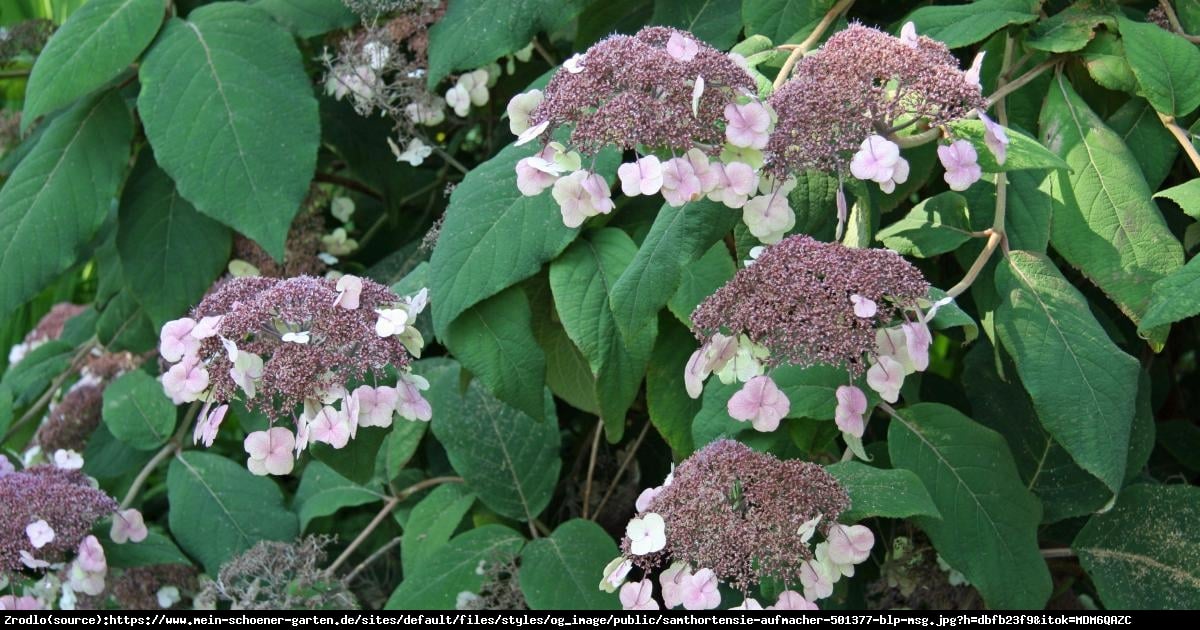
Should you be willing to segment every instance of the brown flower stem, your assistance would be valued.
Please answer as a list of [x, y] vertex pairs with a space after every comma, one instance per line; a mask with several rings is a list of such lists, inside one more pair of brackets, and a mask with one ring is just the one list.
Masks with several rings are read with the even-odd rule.
[[446, 476], [427, 479], [406, 488], [387, 500], [377, 514], [330, 566], [326, 569], [326, 573], [331, 575], [352, 556], [355, 551], [399, 504], [416, 492], [445, 483], [461, 483], [463, 478], [455, 476]]
[[603, 420], [602, 418], [597, 421], [593, 434], [593, 437], [591, 441], [590, 456], [585, 478], [582, 511], [582, 518], [588, 519], [590, 510], [590, 500], [595, 467], [598, 453], [598, 447], [603, 426]]
[[329, 173], [321, 173], [319, 172], [314, 175], [314, 181], [338, 185], [348, 189], [356, 191], [378, 200], [382, 200], [383, 196], [380, 192], [359, 181]]
[[647, 420], [632, 446], [609, 485], [599, 504], [596, 509], [595, 518], [599, 515], [616, 488], [619, 481], [627, 468], [635, 456], [647, 433], [651, 423]]
[[1026, 85], [1035, 79], [1046, 71], [1059, 63], [1059, 59], [1051, 58], [1039, 64], [1017, 78], [1008, 83], [1006, 79], [1005, 70], [1001, 72], [999, 77], [997, 90], [986, 99], [989, 107], [998, 103], [1006, 96]]
[[375, 561], [384, 554], [402, 542], [402, 536], [397, 536], [386, 543], [357, 565], [354, 568], [342, 581], [348, 583], [352, 582], [364, 569]]
[[1196, 170], [1200, 172], [1200, 155], [1189, 137], [1188, 132], [1177, 124], [1174, 117], [1158, 112], [1158, 117], [1166, 129], [1173, 135], [1180, 145]]
[[79, 348], [65, 370], [53, 379], [46, 390], [26, 411], [18, 420], [11, 425], [0, 440], [0, 444], [5, 443], [23, 427], [37, 417], [51, 401], [56, 393], [70, 376], [78, 370], [80, 361], [98, 345], [94, 337]]
[[824, 16], [807, 38], [793, 48], [773, 83], [773, 90], [778, 89], [788, 78], [793, 68], [800, 58], [810, 50], [821, 38], [832, 23], [853, 4], [855, 0], [839, 0]]
[[133, 502], [152, 472], [164, 461], [182, 449], [182, 440], [200, 408], [199, 401], [191, 403], [183, 419], [175, 433], [153, 458], [146, 463], [135, 478], [126, 493], [120, 505], [120, 509], [127, 509]]
[[[999, 245], [1006, 239], [1005, 228], [1007, 201], [1007, 178], [1005, 172], [998, 172], [996, 176], [995, 210], [992, 228], [984, 231], [988, 239], [984, 247], [963, 278], [947, 292], [948, 297], [956, 298], [970, 288], [988, 262]], [[989, 99], [989, 103], [994, 103], [999, 124], [1007, 126], [1008, 118], [1004, 96], [1012, 91], [1006, 89], [1019, 81], [1028, 82], [1035, 71], [1039, 74], [1051, 65], [1041, 64], [1012, 83], [1006, 83], [1005, 75], [1012, 65], [1014, 42], [1012, 36], [1007, 36], [1003, 60], [995, 100]]]
[[557, 66], [558, 64], [554, 57], [542, 44], [536, 37], [533, 41], [533, 45], [534, 49], [539, 55], [543, 59], [552, 67]]
[[1189, 35], [1184, 29], [1173, 8], [1168, 0], [1159, 0], [1159, 4], [1164, 11], [1170, 25], [1175, 33], [1183, 37], [1193, 43], [1200, 43], [1200, 36]]

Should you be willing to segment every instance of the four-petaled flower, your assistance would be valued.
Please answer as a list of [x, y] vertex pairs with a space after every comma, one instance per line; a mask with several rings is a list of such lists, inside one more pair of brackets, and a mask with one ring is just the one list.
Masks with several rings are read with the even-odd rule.
[[864, 431], [864, 414], [868, 406], [865, 394], [857, 387], [850, 385], [838, 387], [835, 394], [837, 405], [835, 411], [835, 422], [840, 430], [856, 438], [861, 438]]
[[630, 540], [630, 551], [635, 555], [644, 555], [662, 550], [666, 545], [665, 530], [665, 522], [659, 514], [649, 513], [641, 518], [631, 519], [626, 528], [626, 535]]
[[796, 591], [789, 590], [781, 593], [776, 604], [768, 607], [767, 610], [818, 610], [817, 604], [809, 601]]
[[756, 430], [764, 432], [774, 431], [790, 409], [790, 401], [769, 376], [758, 376], [751, 379], [736, 393], [732, 396], [727, 404], [727, 410], [731, 417], [740, 421], [750, 421]]
[[407, 310], [396, 308], [390, 309], [375, 309], [379, 317], [375, 325], [375, 331], [378, 337], [386, 337], [402, 334], [409, 320], [409, 316]]
[[856, 316], [862, 318], [870, 318], [875, 316], [878, 309], [877, 305], [873, 300], [857, 294], [851, 294], [850, 299]]
[[697, 571], [681, 580], [680, 591], [681, 602], [686, 610], [706, 610], [716, 608], [720, 603], [719, 582], [714, 572], [710, 569], [705, 568]]
[[256, 475], [286, 475], [292, 471], [294, 464], [292, 451], [296, 443], [295, 437], [290, 430], [282, 427], [273, 427], [266, 431], [258, 431], [250, 433], [244, 440], [244, 449], [249, 455], [247, 466], [250, 472]]
[[904, 367], [897, 361], [891, 357], [884, 355], [879, 355], [875, 364], [867, 371], [867, 384], [887, 402], [892, 403], [896, 402], [904, 379], [905, 373]]
[[879, 135], [871, 135], [861, 143], [859, 151], [854, 154], [850, 164], [850, 169], [853, 176], [860, 180], [877, 182], [884, 193], [893, 193], [896, 184], [905, 183], [909, 174], [909, 164], [900, 154], [899, 145]]
[[639, 582], [628, 582], [621, 587], [619, 597], [623, 610], [656, 610], [660, 608], [658, 604], [653, 598], [653, 582], [649, 579], [645, 579]]
[[171, 363], [179, 362], [184, 357], [196, 354], [200, 347], [200, 340], [191, 334], [196, 325], [195, 319], [187, 318], [176, 319], [163, 325], [160, 334], [159, 350], [164, 359]]
[[693, 60], [699, 51], [699, 47], [696, 41], [678, 32], [673, 32], [667, 42], [666, 49], [669, 55], [678, 61], [689, 62]]
[[956, 140], [952, 144], [939, 146], [937, 150], [940, 161], [945, 169], [944, 179], [953, 191], [964, 191], [981, 178], [982, 174], [981, 168], [978, 163], [978, 156], [976, 151], [970, 143], [964, 140]]
[[870, 529], [862, 525], [849, 526], [835, 523], [830, 529], [828, 536], [828, 553], [831, 560], [839, 564], [859, 564], [866, 560], [874, 543], [874, 536]]
[[756, 101], [752, 101], [743, 105], [731, 103], [725, 106], [724, 112], [726, 123], [726, 138], [729, 143], [737, 147], [756, 149], [762, 149], [766, 146], [770, 136], [768, 132], [771, 121], [771, 114], [763, 104]]
[[620, 180], [622, 192], [627, 196], [648, 195], [657, 194], [663, 185], [664, 177], [662, 162], [656, 156], [651, 155], [640, 158], [635, 162], [622, 164], [618, 169], [618, 176]]
[[55, 533], [52, 527], [43, 519], [39, 519], [28, 524], [25, 529], [26, 534], [32, 546], [36, 549], [40, 549], [54, 540]]
[[109, 537], [117, 544], [123, 544], [127, 542], [139, 543], [147, 538], [148, 532], [143, 516], [139, 510], [133, 508], [119, 511], [114, 514]]

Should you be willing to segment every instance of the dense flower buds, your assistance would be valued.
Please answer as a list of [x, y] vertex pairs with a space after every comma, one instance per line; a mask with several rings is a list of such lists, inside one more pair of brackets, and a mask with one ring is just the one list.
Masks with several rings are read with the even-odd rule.
[[49, 563], [63, 561], [81, 545], [95, 523], [117, 509], [117, 503], [103, 492], [92, 487], [89, 478], [81, 472], [41, 464], [21, 471], [0, 475], [0, 572], [16, 572], [26, 568], [45, 568]]

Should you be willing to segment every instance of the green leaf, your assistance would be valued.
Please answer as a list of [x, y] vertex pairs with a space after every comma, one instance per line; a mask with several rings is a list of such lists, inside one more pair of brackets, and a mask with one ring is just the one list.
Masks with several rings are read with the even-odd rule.
[[692, 399], [687, 395], [683, 377], [686, 364], [697, 342], [684, 326], [664, 315], [660, 318], [658, 335], [646, 374], [646, 398], [649, 417], [652, 424], [679, 460], [692, 452], [692, 422], [701, 408], [701, 401]]
[[88, 439], [87, 444], [82, 454], [85, 463], [82, 470], [87, 474], [98, 479], [112, 479], [136, 472], [154, 456], [155, 451], [138, 451], [115, 438], [104, 424], [100, 424]]
[[62, 272], [74, 265], [82, 249], [95, 233], [108, 213], [125, 171], [133, 127], [129, 112], [119, 95], [112, 91], [83, 101], [53, 120], [36, 146], [19, 164], [0, 190], [0, 274], [5, 280], [0, 286], [0, 317], [6, 316], [19, 306], [32, 298]]
[[419, 421], [394, 420], [394, 424], [383, 447], [385, 472], [389, 480], [396, 478], [415, 453], [428, 428], [428, 423]]
[[1158, 326], [1170, 324], [1195, 315], [1200, 314], [1200, 257], [1194, 257], [1184, 266], [1156, 282], [1152, 288], [1150, 303], [1139, 327], [1139, 331], [1144, 331]]
[[429, 557], [433, 556], [453, 535], [466, 514], [474, 503], [475, 497], [464, 489], [461, 484], [442, 484], [433, 489], [430, 493], [414, 506], [404, 529], [401, 545], [402, 566], [406, 573], [411, 573]]
[[27, 83], [25, 104], [21, 123], [23, 129], [39, 117], [63, 107], [107, 83], [132, 63], [153, 39], [163, 19], [165, 6], [163, 0], [91, 0], [74, 12], [48, 42], [37, 58]]
[[921, 480], [911, 471], [903, 469], [888, 469], [876, 468], [856, 461], [848, 461], [826, 466], [827, 471], [839, 481], [850, 495], [851, 507], [838, 518], [843, 522], [852, 523], [871, 517], [901, 518], [924, 516], [940, 519], [941, 515]]
[[13, 394], [11, 388], [0, 384], [0, 436], [4, 436], [7, 432], [13, 419]]
[[[954, 328], [963, 328], [964, 343], [969, 344], [977, 338], [979, 333], [979, 324], [953, 300], [939, 308], [933, 319], [929, 321], [929, 326], [935, 330], [948, 330]], [[945, 298], [947, 294], [943, 290], [932, 287], [928, 298], [931, 303]]]
[[[579, 234], [579, 230], [564, 226], [556, 203], [548, 192], [534, 197], [524, 197], [516, 187], [515, 165], [519, 160], [532, 154], [536, 149], [509, 145], [493, 158], [471, 170], [451, 195], [438, 241], [431, 258], [430, 296], [434, 327], [439, 337], [445, 334], [451, 322], [468, 308], [539, 271], [543, 264], [558, 256]], [[614, 151], [601, 152], [597, 162], [597, 172], [611, 176], [618, 160]]]
[[1154, 194], [1154, 198], [1166, 198], [1175, 202], [1188, 216], [1200, 221], [1200, 178], [1196, 178], [1179, 185], [1162, 190]]
[[[1067, 173], [1060, 170], [1044, 171], [1014, 171], [1007, 174], [1007, 211], [1005, 217], [1006, 235], [1010, 248], [1040, 253], [1044, 253], [1048, 246], [1054, 209], [1062, 204], [1062, 189]], [[995, 193], [994, 176], [986, 176], [961, 194], [967, 199], [972, 229], [983, 230], [992, 226], [995, 212]]]
[[146, 56], [139, 72], [142, 88], [138, 98], [138, 110], [159, 165], [173, 178], [181, 195], [199, 210], [255, 240], [277, 260], [282, 260], [285, 238], [295, 215], [308, 192], [315, 166], [320, 133], [317, 103], [294, 39], [263, 11], [241, 3], [221, 2], [194, 9], [185, 20], [171, 18]]
[[1182, 248], [1165, 224], [1130, 150], [1090, 109], [1061, 74], [1053, 82], [1041, 115], [1041, 131], [1044, 143], [1064, 158], [1072, 170], [1069, 194], [1065, 194], [1066, 203], [1056, 210], [1052, 225], [1052, 244], [1061, 255], [1107, 294], [1125, 314], [1138, 324], [1149, 300], [1151, 284], [1183, 265]]
[[1145, 99], [1130, 99], [1107, 118], [1106, 123], [1113, 131], [1119, 135], [1127, 147], [1137, 148], [1133, 153], [1151, 191], [1157, 189], [1169, 174], [1179, 152], [1179, 145], [1173, 136], [1162, 124], [1152, 106]]
[[938, 404], [922, 403], [899, 411], [889, 427], [888, 449], [893, 465], [913, 471], [924, 483], [943, 518], [914, 517], [915, 522], [926, 532], [942, 557], [954, 568], [962, 572], [980, 592], [989, 608], [1041, 609], [1051, 594], [1051, 577], [1038, 548], [1037, 529], [1041, 516], [1041, 505], [1022, 483], [1003, 438], [949, 407]]
[[1025, 45], [1032, 49], [1055, 53], [1070, 52], [1082, 49], [1093, 39], [1096, 27], [1102, 25], [1112, 30], [1116, 25], [1116, 21], [1110, 13], [1114, 7], [1106, 0], [1075, 2], [1053, 16], [1039, 21], [1030, 30]]
[[1187, 116], [1200, 105], [1200, 86], [1195, 79], [1200, 73], [1200, 51], [1191, 43], [1179, 36], [1150, 23], [1136, 22], [1119, 17], [1119, 26], [1127, 58], [1144, 96], [1159, 113], [1175, 116]]
[[952, 192], [944, 192], [923, 200], [911, 209], [906, 216], [877, 233], [877, 239], [900, 254], [926, 258], [952, 251], [971, 239], [971, 229], [967, 214], [967, 202], [962, 195]]
[[365, 427], [357, 430], [357, 436], [341, 449], [335, 449], [328, 444], [316, 443], [310, 445], [309, 450], [315, 459], [325, 463], [339, 474], [358, 484], [366, 484], [374, 478], [377, 471], [378, 454], [386, 438], [387, 430], [380, 427]]
[[698, 305], [732, 278], [736, 272], [737, 268], [725, 243], [719, 241], [694, 263], [684, 267], [680, 285], [667, 304], [669, 310], [685, 325], [691, 325], [691, 314]]
[[177, 193], [174, 184], [154, 162], [152, 152], [148, 149], [142, 152], [125, 188], [118, 217], [117, 246], [125, 279], [157, 329], [168, 321], [182, 316], [202, 298], [215, 279], [223, 272], [229, 259], [232, 239], [226, 227], [199, 213]]
[[959, 48], [980, 42], [999, 30], [1011, 24], [1026, 24], [1037, 20], [1041, 0], [977, 0], [971, 3], [948, 6], [925, 6], [914, 11], [899, 22], [913, 21], [919, 34], [941, 41], [951, 48]]
[[656, 321], [658, 311], [666, 306], [682, 282], [684, 268], [698, 259], [728, 232], [739, 219], [739, 214], [722, 205], [705, 199], [688, 203], [677, 209], [665, 204], [657, 215], [649, 232], [631, 263], [613, 286], [610, 302], [621, 334], [629, 345], [637, 341], [642, 330]]
[[268, 13], [278, 22], [295, 34], [305, 38], [323, 34], [330, 31], [351, 27], [359, 24], [359, 17], [341, 0], [252, 0], [251, 5]]
[[764, 35], [777, 44], [798, 43], [808, 36], [823, 17], [835, 4], [837, 0], [743, 0], [741, 14], [747, 36], [754, 35]]
[[144, 540], [135, 544], [114, 544], [106, 537], [98, 537], [104, 546], [107, 564], [111, 568], [126, 568], [170, 564], [191, 565], [191, 561], [168, 536], [151, 528]]
[[313, 519], [331, 515], [345, 508], [363, 505], [383, 500], [385, 497], [378, 491], [353, 482], [318, 460], [307, 463], [294, 499], [294, 508], [300, 518], [300, 531], [307, 530], [309, 524]]
[[1029, 392], [1042, 424], [1082, 468], [1099, 478], [1115, 494], [1122, 485], [1138, 381], [1138, 362], [1113, 344], [1090, 311], [1086, 300], [1044, 256], [1014, 250], [996, 269], [996, 288], [1003, 300], [996, 312], [996, 332], [1005, 349], [1011, 353], [1025, 389]]
[[1091, 77], [1100, 85], [1110, 90], [1135, 93], [1138, 87], [1137, 81], [1127, 60], [1123, 43], [1115, 34], [1103, 31], [1096, 34], [1093, 40], [1084, 49], [1080, 55]]
[[[796, 214], [796, 225], [790, 233], [808, 234], [819, 240], [832, 241], [835, 235], [836, 225], [836, 195], [839, 183], [837, 178], [819, 171], [806, 171], [796, 175], [797, 186], [788, 194], [789, 203]], [[748, 237], [754, 241], [754, 245], [760, 244], [752, 235]], [[738, 229], [744, 229], [744, 224], [739, 224]]]
[[165, 395], [161, 384], [153, 377], [141, 370], [134, 370], [126, 373], [105, 387], [103, 395], [103, 421], [115, 438], [138, 450], [149, 450], [164, 444], [170, 437], [176, 425], [176, 407]]
[[608, 440], [615, 443], [621, 439], [624, 431], [626, 412], [636, 397], [653, 348], [656, 327], [645, 327], [627, 345], [618, 332], [610, 303], [612, 287], [637, 254], [637, 245], [620, 229], [604, 228], [579, 239], [551, 264], [549, 278], [557, 312], [568, 335], [587, 360], [594, 382], [593, 386]]
[[33, 349], [17, 364], [4, 372], [0, 384], [13, 394], [13, 404], [17, 407], [22, 407], [31, 403], [41, 395], [56, 377], [67, 370], [75, 353], [75, 348], [61, 340], [51, 340]]
[[654, 12], [650, 23], [674, 27], [690, 32], [703, 41], [720, 50], [727, 50], [735, 44], [742, 29], [741, 12], [742, 0], [657, 0], [654, 4]]
[[1192, 472], [1200, 472], [1200, 428], [1186, 420], [1174, 420], [1157, 424], [1158, 444], [1163, 449], [1182, 466]]
[[538, 32], [551, 30], [576, 18], [586, 3], [581, 0], [458, 0], [449, 4], [444, 15], [429, 31], [429, 72], [427, 85], [431, 90], [452, 71], [471, 70], [485, 66], [499, 58], [526, 47]]
[[1009, 139], [1005, 163], [999, 164], [984, 140], [986, 129], [984, 123], [979, 120], [962, 120], [950, 124], [954, 137], [964, 139], [970, 142], [976, 150], [979, 158], [978, 162], [982, 170], [987, 173], [1043, 169], [1068, 169], [1068, 164], [1033, 138], [1018, 130], [1006, 128], [1006, 133]]
[[619, 550], [610, 536], [596, 522], [580, 519], [573, 519], [558, 526], [551, 536], [535, 540], [527, 544], [521, 555], [520, 586], [531, 610], [616, 610], [621, 606], [616, 593], [606, 593], [598, 588], [600, 571], [608, 562], [619, 555]]
[[435, 394], [446, 403], [444, 413], [435, 408], [432, 423], [432, 432], [445, 449], [451, 465], [465, 479], [467, 486], [491, 509], [504, 516], [524, 521], [533, 520], [548, 505], [556, 484], [561, 463], [559, 452], [560, 438], [552, 397], [545, 391], [545, 420], [536, 420], [494, 398], [476, 381], [472, 382], [464, 395], [456, 399], [454, 394], [443, 390], [454, 385], [452, 379], [446, 379]]
[[96, 334], [98, 341], [110, 351], [128, 350], [137, 353], [144, 352], [154, 348], [158, 341], [158, 331], [130, 289], [123, 287], [115, 296], [104, 304], [96, 325]]
[[520, 287], [512, 287], [470, 308], [453, 322], [442, 338], [447, 347], [464, 366], [478, 377], [496, 397], [538, 420], [543, 418], [543, 393], [545, 378], [545, 357], [533, 336], [531, 325], [532, 315], [527, 297]]
[[1200, 606], [1200, 534], [1194, 525], [1200, 518], [1200, 488], [1184, 485], [1163, 486], [1140, 484], [1127, 488], [1110, 512], [1093, 517], [1078, 535], [1072, 545], [1083, 567], [1091, 577], [1105, 607], [1113, 609], [1195, 609]]
[[439, 553], [428, 556], [409, 573], [391, 595], [383, 608], [391, 610], [411, 610], [454, 609], [458, 595], [464, 592], [477, 593], [483, 584], [484, 573], [480, 571], [481, 565], [509, 562], [519, 554], [525, 542], [524, 538], [511, 529], [500, 525], [488, 524], [461, 534], [441, 547]]
[[[1112, 499], [1112, 492], [1097, 478], [1081, 468], [1042, 426], [1029, 396], [1017, 380], [1015, 368], [1005, 355], [985, 342], [972, 348], [963, 359], [963, 372], [971, 376], [963, 381], [963, 389], [971, 402], [972, 418], [1003, 436], [1008, 444], [1023, 482], [1043, 503], [1042, 523], [1052, 523], [1073, 517], [1088, 515], [1100, 509]], [[998, 365], [1003, 365], [1004, 376], [999, 372]]]
[[283, 506], [282, 496], [276, 484], [269, 479], [251, 474], [244, 466], [224, 457], [208, 453], [186, 451], [175, 456], [169, 467], [167, 481], [167, 497], [170, 504], [169, 521], [170, 531], [185, 551], [200, 561], [210, 575], [216, 575], [221, 565], [236, 555], [245, 551], [261, 540], [291, 541], [299, 532], [296, 516]]

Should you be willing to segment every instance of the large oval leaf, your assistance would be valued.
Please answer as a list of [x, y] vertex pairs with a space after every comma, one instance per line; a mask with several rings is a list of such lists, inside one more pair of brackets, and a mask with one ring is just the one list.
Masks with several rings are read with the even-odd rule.
[[612, 287], [610, 301], [619, 331], [628, 345], [636, 343], [643, 330], [654, 323], [660, 310], [666, 306], [682, 282], [684, 267], [700, 258], [715, 243], [731, 230], [738, 220], [739, 213], [718, 203], [703, 199], [676, 207], [663, 205], [636, 255]]
[[1051, 594], [1051, 577], [1038, 548], [1037, 531], [1042, 508], [1020, 479], [1008, 448], [1001, 436], [944, 405], [924, 403], [900, 410], [888, 429], [888, 449], [893, 465], [913, 471], [924, 483], [943, 518], [917, 517], [913, 519], [928, 535], [942, 557], [971, 581], [991, 608], [1041, 609]]
[[995, 315], [997, 336], [1014, 359], [1021, 380], [1031, 397], [1043, 426], [1080, 466], [1104, 482], [1114, 494], [1122, 486], [1139, 376], [1138, 363], [1114, 344], [1091, 313], [1086, 300], [1044, 256], [1014, 251], [996, 268], [996, 287], [1002, 301]]
[[626, 344], [619, 333], [609, 301], [613, 286], [637, 253], [637, 245], [621, 229], [605, 228], [578, 240], [551, 264], [549, 277], [557, 312], [568, 335], [588, 361], [593, 378], [595, 394], [608, 439], [614, 443], [622, 438], [626, 412], [636, 396], [652, 350], [656, 331], [655, 325], [643, 328], [631, 343]]
[[478, 381], [472, 381], [463, 396], [457, 394], [458, 378], [443, 378], [431, 383], [430, 400], [436, 400], [432, 424], [433, 433], [444, 447], [453, 468], [465, 479], [467, 486], [489, 507], [503, 516], [530, 522], [548, 505], [556, 484], [561, 463], [559, 453], [560, 437], [551, 395], [544, 389], [545, 418], [539, 421], [505, 404], [488, 393]]
[[902, 22], [911, 21], [915, 23], [918, 33], [943, 42], [951, 48], [957, 48], [980, 42], [997, 31], [1011, 24], [1025, 24], [1035, 21], [1042, 0], [976, 0], [975, 2], [950, 6], [924, 6], [911, 13]]
[[[468, 308], [539, 271], [544, 263], [559, 255], [578, 235], [579, 230], [563, 226], [560, 210], [548, 191], [534, 197], [524, 197], [516, 187], [515, 165], [519, 160], [536, 152], [535, 148], [508, 146], [493, 158], [473, 169], [455, 189], [450, 199], [436, 247], [431, 258], [431, 304], [434, 327], [439, 337], [445, 334], [450, 323]], [[595, 169], [610, 176], [617, 162], [614, 151], [600, 153]]]
[[617, 556], [619, 552], [612, 538], [596, 523], [581, 519], [574, 519], [560, 525], [551, 536], [530, 542], [521, 553], [520, 587], [532, 610], [615, 610], [621, 605], [616, 594], [603, 592], [598, 587], [600, 573], [598, 569]]
[[1094, 583], [1105, 606], [1114, 609], [1195, 609], [1200, 607], [1200, 534], [1195, 526], [1200, 520], [1200, 490], [1193, 486], [1162, 486], [1139, 484], [1127, 488], [1111, 511], [1092, 518], [1076, 538], [1072, 546]]
[[184, 550], [201, 562], [210, 575], [216, 575], [222, 564], [262, 540], [291, 541], [299, 532], [296, 516], [284, 507], [279, 489], [270, 479], [253, 475], [245, 467], [218, 455], [199, 452], [184, 452], [175, 457], [168, 470], [167, 497], [170, 504], [169, 523], [171, 532]]
[[141, 370], [134, 370], [119, 377], [104, 389], [102, 411], [103, 421], [114, 437], [133, 448], [140, 450], [152, 449], [166, 442], [176, 426], [176, 408], [164, 394], [161, 384], [153, 377]]
[[308, 190], [316, 162], [319, 130], [318, 106], [293, 38], [264, 12], [241, 3], [221, 2], [192, 10], [187, 20], [171, 19], [139, 69], [142, 86], [137, 106], [160, 166], [174, 179], [181, 195], [201, 211], [257, 241], [278, 260], [282, 258], [287, 231]]
[[1059, 253], [1105, 292], [1136, 324], [1148, 305], [1152, 283], [1181, 266], [1183, 261], [1182, 247], [1169, 230], [1151, 198], [1151, 193], [1132, 153], [1120, 138], [1097, 117], [1061, 74], [1053, 81], [1041, 114], [1041, 137], [1045, 144], [1065, 159], [1072, 172], [1069, 190], [1064, 190], [1064, 204], [1056, 210], [1052, 224], [1052, 244]]
[[97, 230], [108, 212], [125, 170], [133, 128], [129, 111], [118, 94], [113, 92], [83, 101], [53, 121], [36, 146], [19, 164], [0, 190], [0, 278], [0, 316], [5, 316], [35, 295], [58, 275], [76, 262], [81, 249]]
[[125, 188], [118, 217], [117, 247], [120, 257], [123, 277], [157, 328], [167, 321], [183, 316], [192, 305], [196, 304], [228, 263], [232, 239], [228, 228], [199, 213], [178, 194], [172, 181], [154, 162], [152, 152], [148, 149], [142, 152]]
[[1144, 96], [1158, 112], [1173, 116], [1187, 116], [1200, 104], [1200, 84], [1195, 80], [1200, 73], [1200, 50], [1183, 38], [1154, 24], [1139, 22], [1120, 18], [1119, 26], [1127, 58]]
[[428, 557], [434, 554], [453, 536], [464, 516], [474, 504], [475, 497], [460, 484], [444, 484], [437, 487], [414, 506], [405, 525], [401, 545], [401, 553], [402, 565], [405, 572], [412, 572]]
[[115, 77], [125, 68], [130, 65], [152, 40], [163, 19], [165, 4], [162, 0], [91, 0], [74, 12], [48, 42], [37, 58], [28, 81], [22, 123], [23, 128], [42, 115], [52, 112], [93, 91]]
[[940, 513], [921, 480], [911, 470], [878, 468], [859, 462], [847, 461], [827, 466], [827, 471], [841, 483], [851, 497], [851, 508], [839, 516], [841, 522], [852, 523], [870, 517], [904, 518], [914, 516], [926, 516], [940, 519]]

